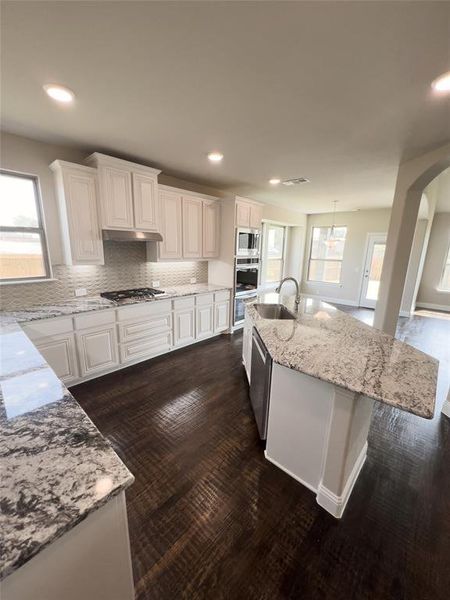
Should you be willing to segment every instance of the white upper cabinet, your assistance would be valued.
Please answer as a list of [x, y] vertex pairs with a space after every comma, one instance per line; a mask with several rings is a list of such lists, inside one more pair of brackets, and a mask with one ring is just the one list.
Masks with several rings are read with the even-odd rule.
[[151, 176], [140, 173], [133, 173], [133, 187], [134, 209], [134, 225], [136, 229], [140, 230], [159, 231], [159, 209], [158, 204], [157, 181], [156, 176]]
[[183, 196], [183, 256], [185, 258], [202, 258], [203, 248], [203, 230], [202, 226], [203, 218], [203, 203], [202, 199], [191, 196]]
[[204, 258], [214, 258], [219, 256], [220, 244], [220, 206], [218, 202], [214, 201], [203, 200], [203, 251], [202, 253]]
[[252, 204], [251, 206], [250, 215], [250, 228], [260, 229], [261, 227], [263, 207], [260, 205], [256, 204]]
[[103, 229], [159, 231], [158, 215], [158, 186], [157, 177], [160, 171], [152, 168], [140, 165], [98, 153], [94, 153], [85, 160], [88, 164], [98, 169], [101, 215], [101, 224]]
[[251, 208], [250, 204], [240, 201], [236, 201], [236, 225], [239, 227], [250, 228], [250, 214]]
[[50, 166], [55, 175], [63, 246], [64, 262], [69, 265], [96, 264], [104, 264], [103, 246], [97, 204], [97, 178], [96, 169], [59, 160], [53, 162]]
[[258, 229], [261, 228], [262, 214], [262, 205], [256, 202], [240, 198], [236, 200], [236, 225], [237, 227]]
[[134, 228], [132, 191], [131, 180], [131, 173], [126, 170], [120, 169], [113, 167], [105, 166], [99, 168], [100, 197], [101, 201], [102, 227], [107, 228], [130, 229]]
[[159, 258], [170, 260], [179, 259], [183, 257], [182, 237], [182, 196], [178, 193], [164, 190], [159, 192], [160, 232], [164, 240], [159, 243]]

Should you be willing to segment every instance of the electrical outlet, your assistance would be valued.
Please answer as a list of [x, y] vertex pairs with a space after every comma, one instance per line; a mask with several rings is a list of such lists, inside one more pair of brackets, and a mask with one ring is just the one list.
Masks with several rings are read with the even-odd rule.
[[191, 277], [190, 279], [190, 283], [192, 284], [196, 284], [197, 283], [197, 279], [195, 277]]
[[152, 281], [152, 287], [154, 288], [158, 288], [160, 286], [160, 282], [159, 280], [156, 280]]
[[87, 295], [87, 291], [86, 288], [76, 288], [75, 291], [75, 296], [78, 297], [86, 296]]

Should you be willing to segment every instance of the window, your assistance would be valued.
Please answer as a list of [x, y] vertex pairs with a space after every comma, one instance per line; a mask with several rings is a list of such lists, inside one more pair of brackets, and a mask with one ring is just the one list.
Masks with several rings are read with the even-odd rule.
[[46, 279], [50, 277], [50, 273], [45, 236], [40, 206], [37, 177], [29, 176], [4, 171], [0, 171], [0, 281], [9, 282]]
[[277, 283], [283, 278], [284, 264], [285, 229], [285, 227], [268, 224], [266, 227], [266, 237], [265, 244], [266, 250], [265, 254], [266, 258], [265, 275], [265, 283]]
[[447, 251], [446, 258], [444, 264], [441, 278], [438, 290], [450, 292], [450, 242]]
[[347, 227], [312, 227], [310, 256], [308, 274], [308, 280], [329, 283], [339, 283], [341, 278], [341, 270]]

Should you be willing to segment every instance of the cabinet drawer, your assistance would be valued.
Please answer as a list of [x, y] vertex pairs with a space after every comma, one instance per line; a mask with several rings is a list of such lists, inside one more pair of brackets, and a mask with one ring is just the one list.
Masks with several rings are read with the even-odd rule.
[[210, 294], [202, 294], [197, 296], [196, 299], [196, 305], [199, 306], [204, 306], [209, 305], [213, 303], [213, 293], [208, 293]]
[[188, 296], [190, 297], [186, 297], [175, 299], [173, 301], [173, 306], [174, 310], [185, 309], [189, 308], [194, 307], [195, 303], [195, 297], [193, 296]]
[[120, 359], [121, 363], [125, 363], [131, 361], [141, 358], [150, 358], [168, 351], [172, 348], [172, 333], [170, 332], [164, 334], [154, 336], [141, 340], [134, 341], [119, 345]]
[[215, 302], [228, 301], [230, 297], [230, 292], [229, 290], [225, 290], [223, 291], [215, 292], [214, 296], [214, 300]]
[[119, 307], [117, 311], [117, 320], [122, 321], [136, 319], [140, 317], [163, 315], [162, 314], [171, 312], [171, 300], [166, 300], [164, 301], [152, 301], [134, 305]]
[[109, 310], [107, 311], [103, 311], [93, 312], [88, 314], [78, 315], [74, 317], [75, 329], [85, 329], [104, 325], [108, 325], [115, 322], [115, 310]]
[[119, 342], [122, 343], [144, 338], [154, 334], [163, 334], [171, 331], [172, 323], [171, 313], [155, 317], [143, 321], [133, 322], [127, 322], [119, 323], [118, 326]]
[[73, 330], [72, 318], [68, 317], [69, 318], [57, 319], [38, 320], [28, 323], [22, 325], [22, 328], [27, 335], [32, 341], [40, 338], [72, 332]]

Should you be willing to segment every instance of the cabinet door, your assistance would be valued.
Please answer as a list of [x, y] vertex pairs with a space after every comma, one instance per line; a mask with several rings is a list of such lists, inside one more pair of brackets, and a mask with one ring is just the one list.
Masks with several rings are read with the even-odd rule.
[[229, 325], [229, 321], [230, 305], [229, 301], [223, 301], [215, 304], [215, 309], [214, 332], [216, 333], [224, 331], [228, 329]]
[[205, 338], [211, 336], [214, 332], [213, 328], [214, 314], [214, 306], [212, 305], [208, 305], [197, 307], [196, 312], [196, 339], [200, 339]]
[[159, 243], [159, 257], [165, 259], [177, 259], [182, 258], [182, 199], [180, 194], [163, 191], [159, 195], [160, 219], [160, 231], [164, 240]]
[[183, 258], [201, 258], [203, 250], [202, 245], [202, 219], [203, 201], [198, 198], [187, 196], [183, 196]]
[[134, 214], [134, 224], [136, 229], [151, 231], [159, 231], [159, 215], [157, 189], [157, 178], [151, 176], [139, 173], [133, 173], [133, 192]]
[[178, 347], [189, 344], [195, 341], [195, 308], [188, 308], [188, 309], [176, 311], [174, 313], [174, 346]]
[[217, 202], [205, 200], [203, 202], [203, 257], [208, 258], [219, 257], [220, 239], [220, 231], [219, 227], [220, 219], [220, 206]]
[[117, 341], [115, 329], [115, 324], [109, 326], [77, 332], [76, 337], [80, 363], [81, 375], [83, 377], [100, 372], [111, 369], [118, 366], [117, 349]]
[[236, 206], [236, 226], [240, 227], [250, 228], [250, 223], [251, 205], [248, 203], [240, 201], [237, 201]]
[[67, 333], [47, 338], [44, 338], [35, 343], [36, 347], [59, 378], [66, 383], [70, 383], [78, 378], [78, 369], [75, 350], [74, 334]]
[[262, 207], [258, 205], [251, 205], [250, 214], [250, 226], [251, 228], [260, 229], [261, 227], [262, 215]]
[[68, 250], [66, 257], [69, 264], [104, 264], [103, 245], [97, 209], [97, 188], [95, 174], [71, 168], [63, 168], [63, 181], [64, 193], [60, 200], [62, 212], [65, 216], [69, 231], [63, 229], [63, 236], [70, 238], [63, 240]]
[[99, 167], [101, 205], [102, 211], [102, 228], [130, 229], [134, 228], [133, 208], [131, 175], [130, 171], [114, 167], [104, 166]]

